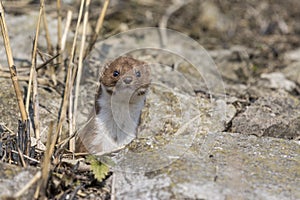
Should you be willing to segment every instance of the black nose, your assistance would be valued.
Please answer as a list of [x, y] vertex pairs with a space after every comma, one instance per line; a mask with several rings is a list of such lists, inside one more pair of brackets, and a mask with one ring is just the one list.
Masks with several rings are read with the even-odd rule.
[[133, 80], [132, 77], [128, 76], [126, 76], [125, 78], [124, 76], [123, 82], [126, 84], [130, 84], [132, 81]]

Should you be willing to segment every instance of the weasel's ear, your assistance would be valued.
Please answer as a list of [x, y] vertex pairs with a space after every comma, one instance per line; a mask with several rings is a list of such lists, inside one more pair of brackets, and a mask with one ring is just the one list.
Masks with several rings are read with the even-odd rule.
[[100, 67], [98, 78], [99, 82], [101, 82], [101, 77], [103, 77], [103, 75], [106, 69], [110, 67], [109, 66], [111, 62], [110, 63], [106, 63], [106, 64], [102, 66], [98, 66]]

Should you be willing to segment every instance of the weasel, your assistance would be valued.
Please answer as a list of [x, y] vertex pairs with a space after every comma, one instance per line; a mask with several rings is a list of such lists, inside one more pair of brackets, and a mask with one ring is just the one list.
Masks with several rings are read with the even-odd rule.
[[144, 106], [146, 94], [150, 84], [150, 66], [144, 62], [130, 57], [120, 57], [103, 67], [100, 73], [99, 85], [95, 100], [95, 111], [85, 126], [79, 133], [77, 138], [76, 147], [76, 152], [87, 152], [98, 155], [110, 152], [119, 148], [127, 144], [136, 137], [137, 127], [140, 119], [141, 111]]

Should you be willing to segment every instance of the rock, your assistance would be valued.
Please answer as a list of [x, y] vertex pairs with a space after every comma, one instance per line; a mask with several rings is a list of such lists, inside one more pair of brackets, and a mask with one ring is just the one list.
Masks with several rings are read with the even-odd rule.
[[[168, 165], [178, 158], [192, 146], [198, 133], [206, 132], [223, 131], [226, 127], [226, 123], [230, 122], [236, 111], [233, 105], [228, 105], [222, 100], [210, 100], [196, 96], [190, 96], [175, 92], [169, 88], [165, 88], [158, 85], [152, 85], [148, 94], [146, 104], [141, 117], [141, 123], [138, 130], [138, 138], [131, 143], [124, 151], [128, 151], [127, 158], [120, 154], [114, 157], [114, 162], [118, 163], [118, 170], [132, 170], [132, 168], [141, 169], [148, 171], [156, 170]], [[134, 162], [130, 161], [134, 158]]]
[[[0, 123], [3, 123], [17, 134], [18, 120], [21, 120], [19, 107], [17, 102], [16, 95], [12, 83], [10, 79], [6, 79], [0, 78], [1, 90], [4, 90], [0, 94], [0, 111], [1, 115], [0, 119]], [[43, 142], [46, 142], [46, 138], [50, 122], [57, 120], [57, 117], [61, 101], [61, 97], [58, 93], [52, 92], [47, 91], [42, 88], [38, 88], [39, 110], [39, 119], [41, 131], [41, 138]], [[27, 83], [23, 82], [24, 81], [19, 81], [20, 87], [24, 96], [24, 92], [23, 87], [27, 87]]]
[[266, 73], [261, 74], [261, 78], [267, 79], [269, 82], [269, 84], [266, 84], [266, 86], [272, 89], [285, 89], [286, 91], [290, 91], [290, 92], [296, 88], [296, 84], [295, 83], [291, 81], [286, 79], [284, 75], [285, 74], [283, 74], [279, 72], [272, 72], [274, 73], [264, 74]]
[[41, 87], [39, 87], [38, 89], [38, 93], [39, 109], [38, 107], [39, 112], [39, 116], [41, 140], [44, 143], [46, 143], [49, 129], [50, 122], [55, 122], [58, 118], [58, 114], [60, 109], [62, 98], [59, 93], [57, 93], [53, 91], [48, 91]]
[[206, 1], [202, 3], [201, 4], [201, 8], [200, 14], [198, 18], [199, 23], [201, 28], [204, 29], [223, 32], [230, 30], [231, 26], [231, 25], [230, 21], [227, 16], [222, 13], [221, 12], [218, 6], [212, 2]]
[[233, 119], [232, 124], [232, 131], [250, 135], [265, 136], [276, 137], [290, 139], [300, 136], [300, 128], [299, 124], [300, 114], [300, 107], [299, 100], [287, 94], [283, 95], [282, 93], [280, 94], [275, 93], [264, 97], [259, 97], [254, 103], [247, 107], [245, 111]]
[[[247, 199], [282, 199], [287, 200], [300, 198], [299, 184], [300, 182], [300, 146], [294, 141], [289, 141], [281, 139], [269, 138], [261, 138], [241, 134], [229, 133], [204, 133], [197, 135], [192, 147], [187, 150], [179, 157], [167, 166], [151, 171], [147, 171], [140, 169], [132, 168], [132, 171], [124, 170], [120, 170], [114, 171], [116, 197], [123, 199], [215, 199], [234, 199], [247, 197]], [[127, 163], [136, 162], [135, 157], [125, 157], [130, 154], [124, 153], [124, 160], [129, 159]], [[160, 160], [153, 160], [150, 153], [148, 158], [154, 162], [160, 162]]]
[[[14, 16], [9, 14], [5, 14], [6, 24], [7, 24], [8, 32], [10, 39], [10, 43], [12, 51], [14, 57], [15, 65], [18, 67], [24, 65], [29, 66], [31, 57], [32, 47], [33, 40], [36, 27], [36, 21], [38, 17], [38, 12], [32, 12], [27, 15]], [[6, 56], [0, 57], [0, 65], [7, 66]], [[39, 44], [39, 49], [41, 46], [46, 47], [46, 43], [44, 39], [40, 39]], [[1, 47], [0, 52], [1, 55], [5, 55], [5, 49]], [[3, 39], [1, 35], [0, 40], [0, 45], [3, 46]], [[51, 24], [49, 26], [53, 25], [53, 21], [57, 20], [52, 20]], [[54, 35], [54, 32], [49, 33]], [[49, 29], [50, 31], [53, 29]]]
[[287, 78], [295, 82], [300, 85], [300, 60], [299, 62], [295, 62], [288, 65], [282, 72]]
[[18, 119], [21, 119], [16, 96], [11, 79], [4, 79], [0, 78], [1, 91], [0, 94], [0, 111], [1, 115], [0, 119], [0, 123], [4, 123], [4, 125], [8, 127], [15, 132], [17, 131], [18, 123]]
[[[37, 169], [29, 168], [22, 168], [17, 166], [4, 163], [0, 162], [0, 199], [8, 199], [13, 198], [13, 196], [23, 188], [33, 177], [37, 172], [38, 171]], [[35, 188], [33, 184], [33, 187], [30, 187], [29, 190], [24, 193], [20, 198], [25, 200], [28, 199], [32, 199], [34, 195], [35, 191]]]
[[213, 50], [209, 51], [209, 55], [213, 58], [220, 72], [225, 80], [229, 80], [234, 82], [235, 83], [243, 83], [247, 81], [251, 76], [252, 70], [251, 72], [251, 68], [249, 64], [249, 54], [254, 52], [254, 50], [240, 46], [234, 46], [229, 49], [223, 49]]
[[300, 61], [300, 48], [290, 51], [286, 52], [284, 55], [284, 59], [287, 61]]

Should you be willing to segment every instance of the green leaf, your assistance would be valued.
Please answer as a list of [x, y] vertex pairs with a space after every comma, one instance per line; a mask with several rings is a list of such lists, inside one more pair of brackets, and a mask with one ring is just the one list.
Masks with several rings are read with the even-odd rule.
[[88, 156], [87, 159], [88, 163], [89, 161], [91, 165], [91, 169], [93, 173], [95, 178], [100, 182], [104, 181], [103, 180], [107, 175], [109, 171], [109, 167], [103, 163], [99, 162], [95, 156]]

